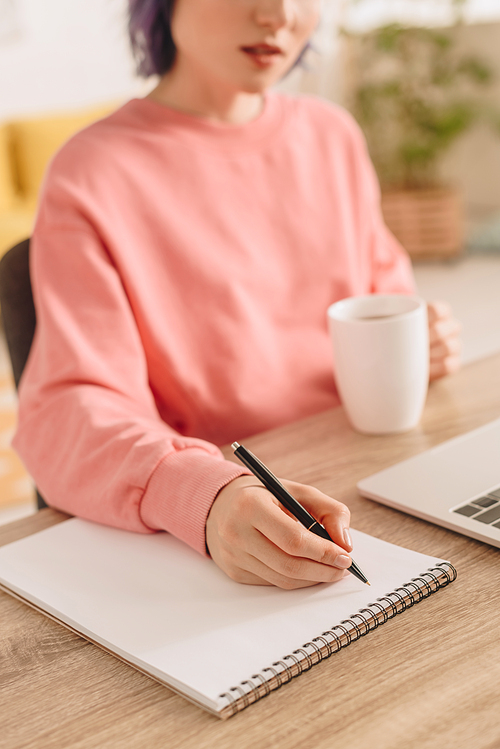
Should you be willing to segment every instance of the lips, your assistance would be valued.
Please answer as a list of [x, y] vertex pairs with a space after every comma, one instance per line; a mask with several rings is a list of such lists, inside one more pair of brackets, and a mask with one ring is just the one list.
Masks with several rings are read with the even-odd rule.
[[284, 54], [280, 47], [264, 43], [257, 43], [259, 44], [243, 46], [240, 49], [259, 67], [269, 67], [271, 64]]
[[243, 51], [251, 54], [259, 55], [269, 55], [282, 54], [282, 51], [279, 47], [267, 44], [257, 44], [255, 45], [243, 46], [242, 49]]

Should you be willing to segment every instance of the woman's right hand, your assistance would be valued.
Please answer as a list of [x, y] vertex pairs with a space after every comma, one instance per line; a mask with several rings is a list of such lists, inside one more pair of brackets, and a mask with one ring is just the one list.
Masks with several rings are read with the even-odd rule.
[[274, 585], [286, 589], [301, 588], [323, 582], [333, 582], [342, 578], [351, 563], [349, 553], [352, 547], [349, 531], [350, 512], [346, 506], [312, 487], [288, 481], [281, 481], [287, 490], [326, 528], [334, 543], [317, 536], [308, 530], [285, 510], [268, 490], [252, 476], [242, 476], [232, 481], [221, 490], [214, 501], [206, 523], [206, 544], [212, 559], [231, 579], [245, 584]]

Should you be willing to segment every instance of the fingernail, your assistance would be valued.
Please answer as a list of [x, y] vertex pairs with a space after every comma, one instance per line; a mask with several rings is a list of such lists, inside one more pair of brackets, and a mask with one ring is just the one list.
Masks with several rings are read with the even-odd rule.
[[345, 555], [338, 555], [335, 560], [335, 566], [342, 569], [346, 569], [351, 566], [351, 558]]
[[351, 547], [352, 547], [352, 543], [351, 538], [349, 532], [347, 528], [344, 528], [343, 533], [344, 543], [345, 541], [346, 546]]

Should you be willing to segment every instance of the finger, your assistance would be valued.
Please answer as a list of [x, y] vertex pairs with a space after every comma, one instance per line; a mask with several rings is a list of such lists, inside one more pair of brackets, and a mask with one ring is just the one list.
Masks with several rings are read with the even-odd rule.
[[[249, 585], [274, 586], [289, 590], [317, 585], [322, 581], [310, 580], [304, 580], [289, 578], [281, 574], [270, 568], [257, 558], [247, 554], [242, 562], [247, 567], [231, 566], [226, 570], [226, 574], [236, 582]], [[345, 571], [338, 571], [339, 579], [345, 575]]]
[[317, 582], [334, 582], [341, 578], [345, 569], [349, 568], [352, 562], [351, 558], [344, 552], [336, 556], [334, 566], [314, 561], [309, 558], [289, 554], [273, 543], [265, 536], [257, 532], [250, 540], [252, 556], [265, 565], [273, 574], [271, 578], [261, 570], [257, 570], [254, 566], [249, 567], [253, 572], [272, 580], [274, 584], [281, 584], [275, 582], [276, 576], [283, 580], [293, 580]]
[[461, 330], [461, 325], [457, 320], [450, 318], [442, 321], [438, 321], [430, 325], [429, 330], [429, 340], [431, 345], [439, 341], [449, 338], [458, 337]]
[[[268, 566], [265, 562], [250, 554], [245, 554], [238, 558], [237, 562], [226, 564], [224, 570], [228, 576], [236, 582], [249, 585], [258, 585], [275, 586], [285, 589], [293, 589], [311, 586], [324, 582], [334, 582], [342, 578], [345, 574], [345, 570], [333, 568], [317, 564], [318, 568], [323, 568], [319, 574], [309, 575], [310, 580], [287, 576], [287, 565], [281, 567], [283, 572]], [[300, 571], [300, 566], [296, 569]]]
[[[252, 573], [257, 575], [268, 584], [276, 586], [286, 590], [289, 590], [311, 586], [326, 582], [327, 583], [336, 582], [343, 578], [346, 573], [344, 569], [337, 569], [323, 566], [324, 574], [320, 576], [310, 574], [306, 579], [300, 576], [301, 568], [298, 563], [296, 567], [291, 563], [281, 571], [268, 566], [261, 559], [255, 558], [249, 563]], [[316, 565], [319, 569], [323, 565]], [[288, 574], [289, 569], [293, 574]], [[289, 558], [293, 563], [293, 558]]]
[[[312, 560], [319, 563], [333, 567], [337, 566], [337, 558], [346, 555], [346, 550], [342, 547], [318, 536], [305, 528], [302, 524], [286, 515], [272, 500], [255, 506], [252, 524], [263, 536], [288, 556]], [[245, 550], [250, 550], [247, 545]]]
[[430, 324], [440, 319], [448, 318], [452, 316], [452, 312], [451, 307], [447, 302], [439, 301], [434, 301], [427, 304], [428, 319]]
[[[276, 571], [269, 567], [259, 559], [255, 558], [249, 558], [245, 563], [249, 566], [249, 570], [242, 570], [240, 575], [236, 581], [248, 584], [270, 585], [278, 587], [286, 590], [290, 590], [313, 586], [323, 582], [330, 582], [330, 581], [302, 579], [289, 577], [285, 574]], [[339, 580], [346, 574], [345, 570], [335, 570], [332, 582]]]
[[286, 487], [314, 518], [324, 525], [333, 541], [348, 551], [352, 550], [352, 541], [349, 533], [350, 517], [350, 512], [347, 506], [311, 486], [303, 485], [290, 481], [286, 481]]
[[437, 361], [431, 361], [430, 365], [429, 378], [431, 381], [447, 375], [452, 374], [460, 369], [461, 363], [460, 357], [454, 357], [453, 356]]
[[265, 586], [271, 586], [275, 584], [255, 574], [249, 570], [238, 568], [225, 569], [225, 573], [234, 581], [241, 584]]
[[[350, 565], [352, 560], [346, 555], [343, 562], [337, 568], [304, 559], [291, 557], [278, 548], [258, 531], [253, 528], [245, 535], [245, 546], [249, 551], [243, 550], [241, 544], [238, 550], [231, 548], [226, 549], [224, 553], [224, 570], [234, 581], [246, 584], [273, 585], [286, 589], [292, 589], [325, 582], [335, 582], [343, 577], [345, 571]], [[283, 518], [284, 513], [278, 510]]]
[[436, 360], [443, 359], [449, 356], [457, 356], [460, 354], [462, 346], [459, 338], [449, 338], [444, 340], [433, 343], [430, 348], [430, 360]]

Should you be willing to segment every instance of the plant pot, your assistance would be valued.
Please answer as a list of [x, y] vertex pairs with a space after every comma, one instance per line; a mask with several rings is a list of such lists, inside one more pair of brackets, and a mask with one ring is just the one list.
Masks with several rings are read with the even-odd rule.
[[457, 189], [443, 187], [411, 190], [399, 189], [383, 190], [382, 195], [382, 211], [386, 224], [407, 251], [412, 259], [444, 259], [458, 256], [462, 252], [464, 244], [464, 222], [461, 196]]

